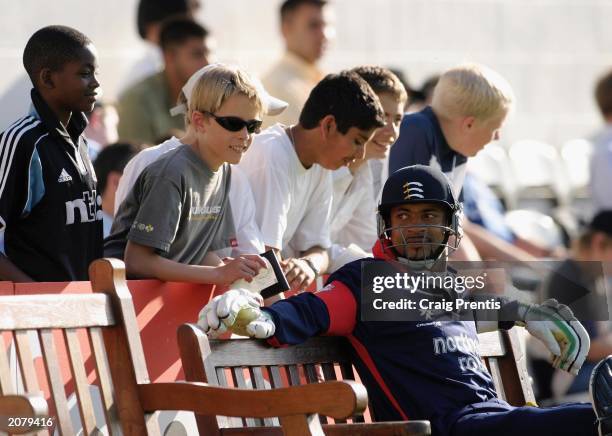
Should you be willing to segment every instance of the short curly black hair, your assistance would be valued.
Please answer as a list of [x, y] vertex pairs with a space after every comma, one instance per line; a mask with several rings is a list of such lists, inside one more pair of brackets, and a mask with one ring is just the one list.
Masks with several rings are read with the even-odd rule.
[[208, 30], [204, 27], [190, 18], [184, 17], [176, 17], [164, 21], [161, 28], [159, 45], [164, 52], [172, 46], [180, 45], [192, 38], [205, 39], [209, 34]]
[[38, 73], [44, 68], [48, 68], [54, 71], [61, 70], [66, 63], [78, 59], [80, 50], [92, 43], [88, 37], [79, 31], [68, 26], [56, 25], [52, 25], [40, 29], [33, 34], [28, 41], [24, 50], [23, 57], [23, 64], [33, 84], [35, 84]]
[[343, 71], [338, 74], [329, 74], [314, 87], [305, 103], [300, 115], [299, 121], [302, 126], [307, 129], [315, 128], [326, 115], [333, 115], [339, 132], [344, 134], [352, 127], [356, 127], [362, 130], [367, 130], [384, 126], [384, 111], [377, 96], [365, 80], [358, 75], [350, 71]]

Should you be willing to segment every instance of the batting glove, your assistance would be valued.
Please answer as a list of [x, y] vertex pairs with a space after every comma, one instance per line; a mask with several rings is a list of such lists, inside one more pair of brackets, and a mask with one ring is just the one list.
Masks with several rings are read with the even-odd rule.
[[221, 295], [214, 297], [200, 312], [198, 318], [198, 324], [208, 336], [214, 338], [219, 336], [224, 333], [229, 329], [240, 335], [238, 330], [243, 327], [251, 321], [257, 319], [261, 312], [258, 308], [263, 304], [263, 300], [260, 295], [244, 289], [231, 289]]
[[576, 318], [567, 306], [559, 303], [554, 299], [550, 299], [539, 305], [523, 306], [524, 310], [523, 320], [516, 323], [524, 326], [531, 335], [541, 340], [552, 354], [552, 366], [569, 372], [576, 375], [579, 371], [586, 358], [590, 345], [590, 340], [587, 332], [583, 326]]
[[274, 335], [275, 331], [275, 325], [271, 315], [267, 311], [259, 310], [259, 316], [244, 326], [245, 335], [253, 338], [262, 339], [268, 338]]

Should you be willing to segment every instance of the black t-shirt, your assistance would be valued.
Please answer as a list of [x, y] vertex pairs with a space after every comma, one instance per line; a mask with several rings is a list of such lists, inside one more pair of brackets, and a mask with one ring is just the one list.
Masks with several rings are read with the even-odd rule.
[[0, 250], [18, 267], [34, 279], [40, 281], [61, 281], [88, 280], [88, 267], [90, 262], [102, 256], [102, 222], [101, 197], [97, 194], [95, 174], [87, 150], [87, 145], [82, 135], [86, 122], [83, 113], [73, 113], [67, 129], [64, 128], [36, 90], [32, 90], [33, 111], [29, 115], [15, 122], [0, 135]]

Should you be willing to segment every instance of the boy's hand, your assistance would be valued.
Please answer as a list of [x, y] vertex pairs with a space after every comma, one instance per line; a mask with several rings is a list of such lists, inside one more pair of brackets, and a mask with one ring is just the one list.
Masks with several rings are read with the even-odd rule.
[[291, 259], [284, 260], [280, 262], [287, 280], [292, 290], [301, 290], [307, 288], [316, 278], [315, 272], [313, 270], [306, 261], [300, 258], [289, 258]]
[[224, 265], [217, 267], [218, 280], [214, 284], [224, 285], [228, 285], [239, 279], [243, 279], [250, 283], [261, 268], [266, 268], [266, 265], [263, 259], [258, 255], [241, 255], [236, 258], [224, 258]]
[[553, 299], [549, 299], [539, 305], [526, 306], [523, 318], [525, 320], [517, 323], [523, 325], [529, 333], [542, 341], [552, 354], [552, 366], [569, 372], [576, 375], [584, 362], [590, 346], [590, 340], [588, 334], [582, 324], [578, 321], [569, 308]]

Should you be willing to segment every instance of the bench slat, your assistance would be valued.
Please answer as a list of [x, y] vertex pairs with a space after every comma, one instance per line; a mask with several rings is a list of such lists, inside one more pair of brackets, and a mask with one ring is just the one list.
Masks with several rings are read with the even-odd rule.
[[488, 365], [490, 373], [493, 379], [497, 394], [500, 399], [506, 400], [506, 396], [503, 383], [502, 373], [500, 369], [499, 362], [497, 358], [488, 358]]
[[93, 411], [93, 404], [90, 393], [86, 373], [85, 375], [84, 361], [82, 356], [78, 334], [77, 330], [73, 329], [65, 329], [64, 333], [69, 355], [69, 360], [71, 367], [77, 395], [79, 410], [83, 427], [85, 434], [93, 434], [96, 427], [95, 417]]
[[6, 330], [37, 329], [46, 328], [52, 325], [56, 328], [74, 328], [96, 326], [107, 326], [115, 324], [108, 302], [108, 296], [100, 294], [62, 294], [62, 298], [58, 299], [56, 294], [42, 295], [35, 294], [33, 295], [3, 296], [0, 308], [0, 330]]
[[301, 384], [300, 381], [299, 371], [297, 365], [293, 364], [292, 365], [288, 365], [285, 367], [288, 372], [289, 382], [291, 386], [296, 386]]
[[3, 395], [15, 394], [16, 390], [12, 382], [10, 375], [11, 375], [11, 371], [9, 363], [9, 358], [7, 353], [10, 352], [10, 346], [6, 348], [4, 337], [0, 331], [0, 393]]
[[250, 366], [283, 365], [330, 362], [346, 362], [348, 358], [347, 353], [347, 344], [344, 338], [331, 337], [312, 338], [304, 343], [285, 348], [272, 348], [263, 340], [242, 339], [222, 340], [209, 340], [211, 353], [207, 358], [214, 367], [230, 367], [243, 365], [245, 361], [245, 356], [248, 356], [248, 362]]
[[272, 366], [267, 366], [269, 374], [270, 374], [270, 381], [273, 388], [278, 388], [283, 387], [282, 378], [281, 373], [279, 367], [275, 365], [270, 365]]
[[[264, 390], [262, 389], [267, 389], [265, 380], [262, 368], [258, 366], [253, 367], [249, 367], [248, 369], [251, 380], [252, 385], [257, 389]], [[258, 425], [272, 426], [275, 425], [274, 419], [270, 418], [265, 418], [262, 423], [260, 419], [258, 421]]]
[[[233, 381], [235, 386], [242, 389], [247, 389], [247, 385], [244, 376], [243, 367], [235, 367], [231, 369]], [[246, 418], [246, 426], [251, 427], [258, 426], [258, 421], [254, 419], [250, 418]]]
[[53, 336], [53, 331], [49, 329], [44, 329], [39, 332], [42, 348], [42, 352], [44, 357], [45, 367], [55, 410], [49, 411], [57, 417], [56, 423], [63, 435], [70, 435], [75, 434], [68, 411], [67, 401], [66, 397], [59, 363], [56, 355], [58, 355]]
[[121, 435], [121, 430], [119, 420], [114, 399], [114, 394], [107, 357], [104, 347], [103, 337], [100, 328], [92, 328], [89, 332], [90, 346], [93, 352], [102, 400], [104, 407], [104, 412], [109, 435]]
[[36, 392], [40, 391], [37, 375], [33, 362], [33, 358], [30, 347], [29, 330], [21, 330], [15, 332], [15, 340], [19, 362], [19, 367], [21, 371], [23, 383], [27, 392]]

